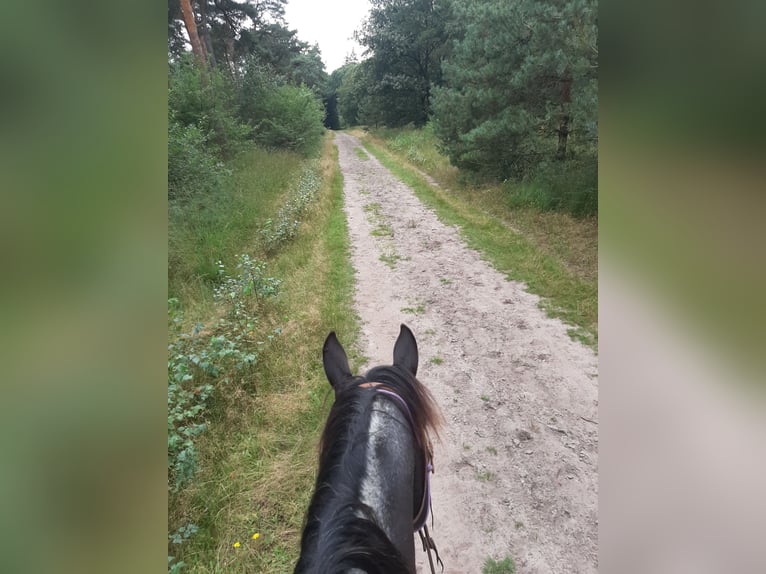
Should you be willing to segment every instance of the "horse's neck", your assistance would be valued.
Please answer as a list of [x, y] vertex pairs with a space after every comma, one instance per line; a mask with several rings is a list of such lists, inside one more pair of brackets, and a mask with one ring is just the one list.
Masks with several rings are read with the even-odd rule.
[[[383, 396], [376, 396], [370, 403], [368, 425], [356, 426], [355, 431], [360, 436], [368, 437], [366, 443], [350, 438], [350, 446], [344, 459], [334, 467], [325, 484], [320, 487], [315, 495], [324, 498], [321, 502], [315, 498], [312, 504], [322, 508], [312, 528], [321, 528], [326, 534], [343, 528], [340, 523], [346, 520], [338, 510], [353, 505], [365, 505], [356, 511], [357, 517], [363, 519], [373, 518], [387, 538], [396, 548], [411, 572], [415, 572], [414, 534], [412, 529], [416, 452], [415, 440], [406, 417], [389, 399]], [[320, 540], [324, 537], [315, 531], [311, 536], [312, 542], [302, 548], [302, 554], [297, 571], [303, 571], [301, 566], [314, 563], [324, 552]], [[353, 475], [349, 482], [349, 471]]]
[[389, 399], [380, 396], [375, 398], [369, 422], [368, 442], [366, 450], [365, 471], [360, 483], [360, 501], [372, 509], [380, 526], [408, 563], [412, 565], [414, 572], [414, 540], [412, 526], [414, 472], [416, 461], [414, 438], [408, 421], [399, 408]]

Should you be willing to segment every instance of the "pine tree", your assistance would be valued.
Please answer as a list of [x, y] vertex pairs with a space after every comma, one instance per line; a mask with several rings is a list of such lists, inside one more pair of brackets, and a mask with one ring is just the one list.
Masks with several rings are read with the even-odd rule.
[[596, 108], [597, 53], [596, 44], [596, 0], [489, 0], [481, 3], [453, 2], [448, 32], [453, 39], [451, 56], [443, 65], [445, 86], [437, 91], [434, 103], [435, 127], [454, 165], [504, 178], [523, 175], [545, 160], [570, 158], [578, 154], [594, 154], [597, 141]]

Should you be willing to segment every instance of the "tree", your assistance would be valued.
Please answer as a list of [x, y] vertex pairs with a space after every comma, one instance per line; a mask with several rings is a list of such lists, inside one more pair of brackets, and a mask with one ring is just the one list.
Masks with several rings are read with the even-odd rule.
[[369, 86], [376, 91], [372, 96], [378, 99], [382, 105], [382, 121], [389, 125], [400, 125], [412, 122], [419, 126], [425, 124], [431, 111], [431, 91], [433, 86], [441, 83], [440, 63], [445, 44], [444, 15], [443, 2], [434, 0], [371, 0], [372, 7], [369, 16], [358, 35], [360, 43], [367, 47], [365, 54], [369, 55], [373, 83]]
[[206, 52], [200, 40], [197, 29], [195, 16], [191, 6], [190, 0], [180, 0], [180, 4], [183, 17], [190, 43], [192, 47], [192, 51], [200, 66], [204, 67], [207, 62], [207, 57]]
[[597, 139], [597, 95], [596, 0], [488, 0], [481, 3], [452, 2], [452, 15], [448, 29], [453, 40], [451, 56], [443, 65], [445, 86], [435, 91], [434, 117], [435, 129], [454, 165], [472, 170], [485, 172], [500, 178], [525, 175], [540, 164], [553, 159], [564, 160], [579, 154], [595, 158]]

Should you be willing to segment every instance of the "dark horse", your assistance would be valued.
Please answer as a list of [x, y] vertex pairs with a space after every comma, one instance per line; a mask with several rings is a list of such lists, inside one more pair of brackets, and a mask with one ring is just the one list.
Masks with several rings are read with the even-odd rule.
[[301, 544], [301, 554], [294, 573], [334, 574], [344, 572], [363, 572], [369, 574], [415, 574], [415, 552], [413, 532], [422, 526], [428, 511], [429, 496], [427, 475], [430, 470], [431, 448], [429, 433], [436, 432], [440, 415], [429, 392], [416, 378], [418, 359], [417, 343], [411, 331], [403, 324], [393, 350], [393, 365], [375, 367], [362, 376], [352, 376], [345, 352], [334, 332], [327, 337], [323, 350], [324, 369], [336, 395], [320, 444], [319, 467], [314, 494], [309, 507]]

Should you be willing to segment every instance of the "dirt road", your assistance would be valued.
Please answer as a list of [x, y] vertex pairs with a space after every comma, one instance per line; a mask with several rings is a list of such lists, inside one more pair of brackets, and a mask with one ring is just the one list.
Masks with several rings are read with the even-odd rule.
[[[598, 419], [597, 359], [591, 350], [569, 339], [565, 324], [545, 316], [522, 284], [508, 281], [462, 242], [456, 229], [442, 224], [410, 191], [372, 156], [364, 161], [354, 149], [362, 146], [351, 135], [335, 134], [344, 181], [345, 204], [357, 277], [356, 308], [362, 320], [363, 347], [371, 365], [391, 362], [391, 346], [402, 322], [410, 326], [419, 341], [420, 355], [418, 378], [430, 388], [446, 419], [442, 443], [435, 445], [435, 475], [432, 482], [434, 521], [432, 532], [445, 565], [445, 573], [479, 573], [486, 558], [501, 559], [508, 555], [515, 561], [518, 573], [597, 573]], [[417, 552], [420, 573], [428, 569], [425, 553]]]

